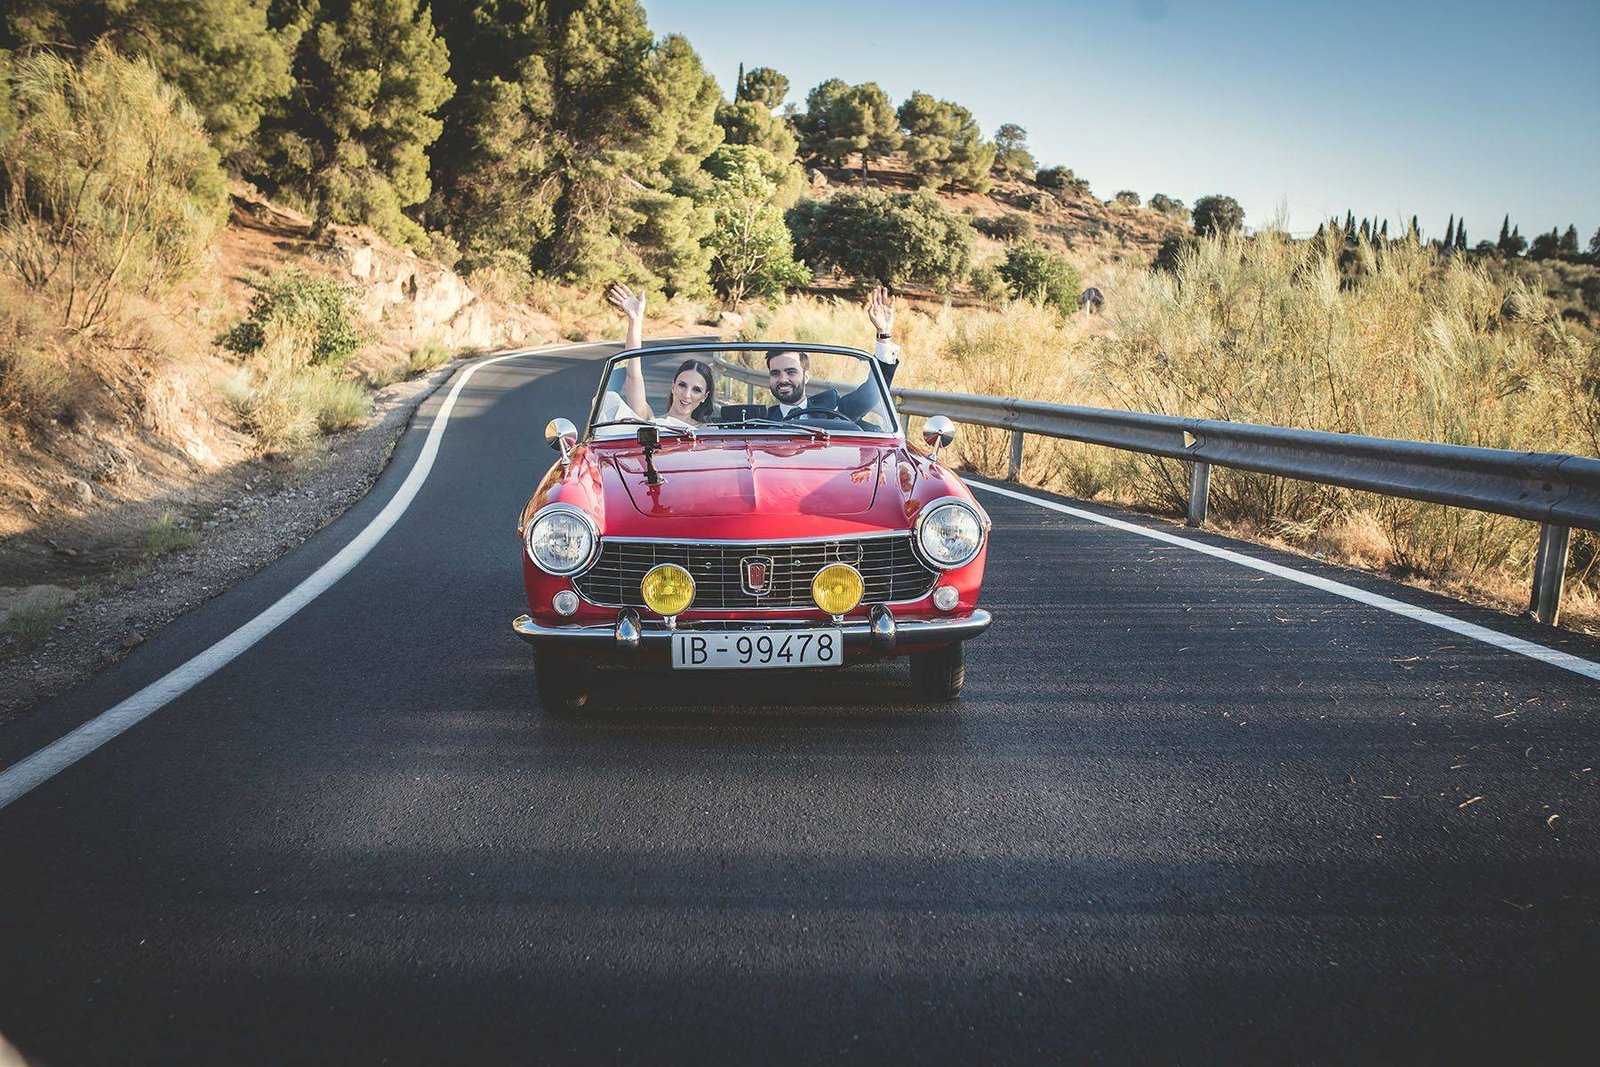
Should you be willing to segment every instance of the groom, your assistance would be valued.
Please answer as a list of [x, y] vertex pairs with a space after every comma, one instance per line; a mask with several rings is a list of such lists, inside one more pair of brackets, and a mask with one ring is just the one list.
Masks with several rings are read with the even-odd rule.
[[[776, 402], [768, 407], [766, 418], [780, 421], [796, 410], [817, 409], [836, 411], [853, 419], [859, 418], [872, 408], [878, 396], [870, 380], [843, 396], [833, 389], [824, 390], [808, 398], [805, 391], [809, 376], [809, 358], [806, 353], [789, 350], [771, 350], [766, 355], [770, 389]], [[895, 300], [884, 287], [878, 286], [869, 295], [867, 309], [869, 318], [876, 332], [874, 355], [880, 366], [886, 386], [890, 386], [898, 363], [899, 348], [892, 341]]]

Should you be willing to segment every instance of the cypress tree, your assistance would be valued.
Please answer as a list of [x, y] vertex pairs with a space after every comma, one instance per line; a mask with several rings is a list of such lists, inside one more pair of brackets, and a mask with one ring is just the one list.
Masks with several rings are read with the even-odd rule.
[[1456, 234], [1455, 247], [1459, 250], [1465, 251], [1467, 247], [1467, 238], [1464, 217], [1458, 222]]
[[1452, 213], [1447, 224], [1447, 229], [1441, 247], [1448, 249], [1453, 247], [1455, 238], [1455, 222], [1453, 213]]
[[1347, 213], [1344, 226], [1343, 231], [1347, 236], [1355, 233], [1356, 229], [1353, 213], [1347, 209]]
[[1510, 231], [1509, 214], [1507, 214], [1503, 220], [1502, 228], [1498, 238], [1497, 245], [1503, 252], [1507, 248], [1510, 242]]
[[1558, 250], [1561, 255], [1575, 256], [1578, 254], [1578, 233], [1574, 225], [1570, 225], [1559, 240]]
[[1412, 241], [1420, 241], [1420, 231], [1417, 217], [1414, 213], [1410, 220], [1410, 226], [1408, 235]]

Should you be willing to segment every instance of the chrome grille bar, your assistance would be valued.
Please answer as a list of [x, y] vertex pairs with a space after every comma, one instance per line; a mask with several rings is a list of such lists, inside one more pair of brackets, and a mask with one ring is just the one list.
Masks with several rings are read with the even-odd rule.
[[[850, 563], [861, 572], [865, 587], [863, 603], [898, 603], [918, 599], [930, 592], [938, 574], [924, 565], [913, 550], [909, 533], [888, 536], [821, 541], [726, 544], [602, 538], [598, 558], [592, 568], [573, 580], [577, 589], [588, 601], [602, 606], [644, 607], [639, 583], [652, 567], [669, 562], [683, 567], [696, 579], [695, 610], [751, 610], [813, 607], [810, 586], [820, 568], [834, 562]], [[770, 593], [757, 597], [743, 590], [741, 561], [753, 555], [771, 558]]]

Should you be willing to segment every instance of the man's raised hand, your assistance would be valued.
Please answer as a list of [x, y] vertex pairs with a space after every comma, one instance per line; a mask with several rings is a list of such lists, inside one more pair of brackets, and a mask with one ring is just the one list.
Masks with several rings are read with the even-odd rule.
[[895, 298], [882, 286], [876, 286], [870, 294], [866, 305], [870, 321], [879, 335], [892, 334], [895, 311]]

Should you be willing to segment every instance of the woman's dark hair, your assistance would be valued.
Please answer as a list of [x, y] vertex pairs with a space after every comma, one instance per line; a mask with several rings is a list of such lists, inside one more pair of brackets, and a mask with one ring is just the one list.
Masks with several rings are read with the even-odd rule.
[[703, 377], [706, 389], [705, 399], [691, 412], [691, 417], [698, 422], [703, 422], [712, 417], [714, 409], [715, 377], [713, 369], [706, 363], [698, 360], [690, 359], [681, 364], [673, 376], [673, 382], [687, 370], [694, 370]]

